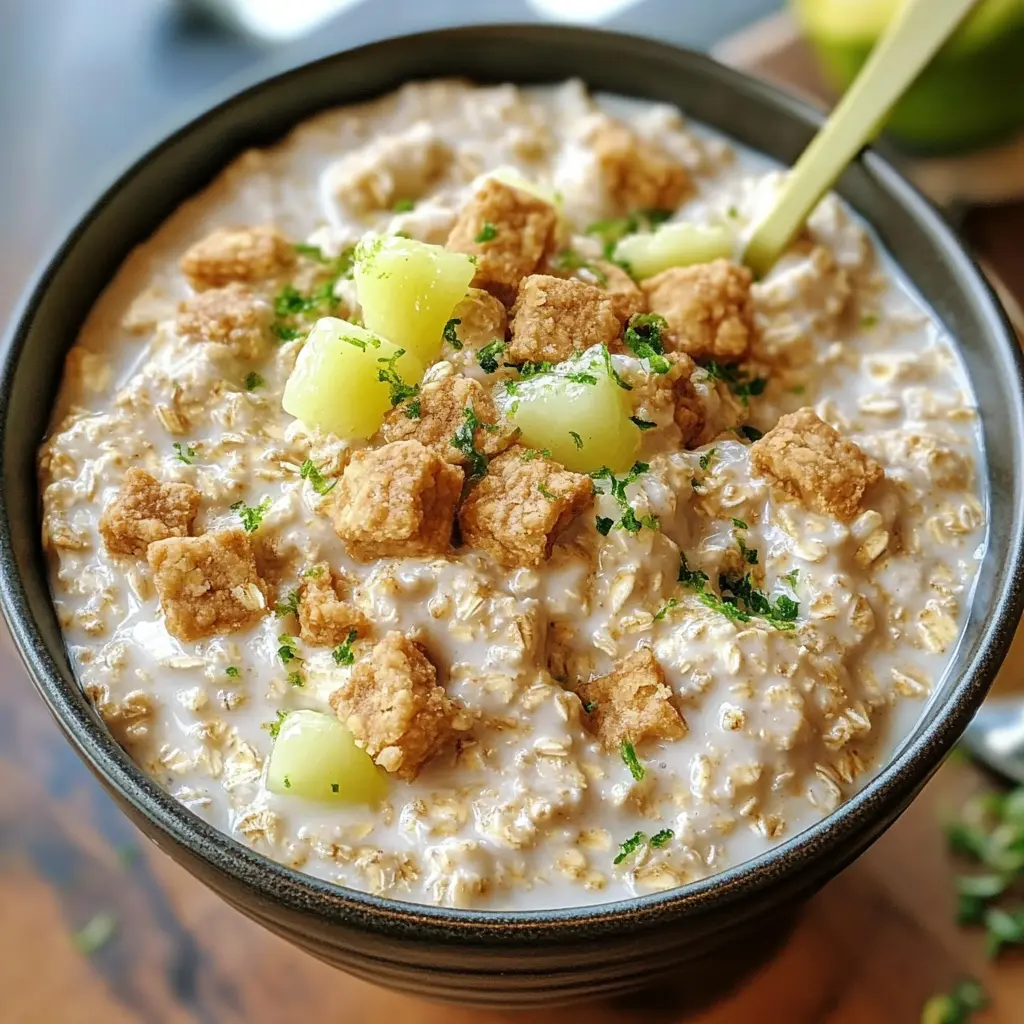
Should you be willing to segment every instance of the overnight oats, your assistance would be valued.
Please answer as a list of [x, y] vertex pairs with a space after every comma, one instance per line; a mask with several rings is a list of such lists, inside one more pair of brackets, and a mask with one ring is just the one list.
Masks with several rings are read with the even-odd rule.
[[948, 667], [961, 634], [985, 541], [985, 486], [975, 402], [949, 336], [838, 199], [826, 197], [782, 260], [758, 282], [739, 260], [746, 234], [772, 203], [782, 171], [661, 105], [590, 96], [578, 82], [535, 91], [443, 81], [413, 84], [379, 101], [316, 116], [272, 149], [247, 152], [131, 255], [93, 311], [68, 359], [56, 417], [39, 462], [53, 597], [78, 679], [118, 742], [174, 798], [244, 845], [322, 879], [400, 900], [486, 909], [559, 907], [612, 901], [698, 880], [767, 850], [829, 814], [876, 772], [910, 731]]

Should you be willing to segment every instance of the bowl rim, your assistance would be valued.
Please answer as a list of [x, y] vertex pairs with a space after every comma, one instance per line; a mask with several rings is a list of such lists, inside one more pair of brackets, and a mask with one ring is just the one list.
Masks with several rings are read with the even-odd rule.
[[[122, 803], [157, 829], [159, 834], [259, 900], [302, 916], [314, 915], [325, 925], [357, 926], [367, 933], [394, 936], [398, 927], [465, 945], [484, 941], [522, 948], [584, 925], [592, 938], [626, 935], [665, 918], [696, 917], [746, 900], [754, 914], [757, 896], [772, 888], [792, 892], [805, 888], [808, 876], [842, 848], [844, 838], [867, 832], [873, 840], [888, 824], [870, 821], [885, 805], [903, 809], [948, 753], [982, 701], [1009, 646], [1024, 603], [1024, 510], [1019, 493], [1011, 533], [1011, 568], [993, 599], [994, 612], [982, 631], [976, 649], [942, 708], [911, 742], [904, 742], [881, 770], [831, 814], [756, 857], [677, 888], [614, 901], [551, 909], [475, 910], [418, 904], [355, 890], [290, 868], [240, 843], [187, 809], [143, 772], [105, 730], [83, 697], [64, 681], [33, 616], [17, 564], [6, 504], [0, 501], [0, 595], [4, 615], [29, 676], [65, 735], [88, 765]], [[30, 326], [60, 264], [108, 201], [143, 169], [199, 126], [239, 102], [253, 99], [327, 65], [409, 44], [427, 45], [445, 36], [467, 42], [497, 34], [526, 46], [532, 37], [560, 40], [568, 47], [584, 42], [612, 46], [626, 58], [683, 62], [740, 101], [755, 98], [774, 107], [782, 116], [815, 130], [824, 120], [819, 111], [775, 86], [717, 62], [705, 54], [638, 35], [564, 25], [490, 24], [446, 28], [390, 37], [342, 51], [263, 77], [213, 104], [149, 146], [86, 209], [33, 276], [13, 312], [5, 337], [0, 375], [0, 431], [7, 422], [13, 376], [23, 354]], [[875, 187], [888, 192], [919, 223], [952, 263], [952, 274], [982, 307], [989, 330], [1024, 379], [1024, 361], [1003, 311], [977, 266], [930, 203], [878, 154], [868, 149], [857, 159]], [[1024, 422], [1024, 392], [1017, 386], [1017, 422]]]

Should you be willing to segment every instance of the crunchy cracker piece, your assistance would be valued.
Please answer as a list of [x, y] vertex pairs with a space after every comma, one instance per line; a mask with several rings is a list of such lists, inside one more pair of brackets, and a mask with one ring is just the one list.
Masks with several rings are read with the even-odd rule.
[[538, 274], [526, 277], [521, 283], [514, 308], [507, 357], [509, 362], [544, 361], [561, 362], [576, 352], [598, 344], [612, 345], [623, 331], [612, 300], [601, 289], [576, 280]]
[[223, 287], [207, 289], [191, 296], [180, 304], [176, 321], [177, 332], [183, 339], [193, 342], [212, 342], [229, 346], [241, 357], [254, 358], [260, 353], [266, 339], [270, 315], [270, 305], [259, 298], [244, 284], [232, 282]]
[[261, 618], [267, 611], [267, 589], [257, 570], [252, 544], [248, 535], [243, 530], [228, 530], [190, 538], [169, 538], [149, 545], [147, 555], [168, 632], [184, 642], [248, 628]]
[[675, 210], [694, 190], [688, 170], [652, 141], [641, 138], [622, 123], [607, 118], [590, 136], [589, 143], [595, 154], [607, 194], [619, 213], [628, 213], [640, 210]]
[[479, 288], [470, 288], [466, 297], [455, 308], [452, 317], [460, 321], [455, 330], [456, 337], [463, 345], [478, 350], [496, 339], [504, 340], [508, 329], [507, 312], [504, 304], [488, 292]]
[[684, 445], [688, 448], [695, 447], [699, 442], [707, 421], [707, 412], [704, 402], [691, 381], [691, 375], [698, 369], [691, 358], [681, 353], [670, 355], [673, 365], [667, 377], [671, 384], [674, 403], [674, 421], [682, 433]]
[[460, 509], [459, 518], [463, 540], [470, 546], [482, 548], [505, 567], [536, 567], [549, 557], [556, 538], [593, 501], [593, 484], [589, 477], [566, 470], [558, 463], [531, 452], [522, 446], [515, 446], [493, 460], [486, 475], [471, 489]]
[[748, 355], [754, 335], [754, 312], [751, 294], [752, 275], [748, 269], [725, 259], [717, 259], [709, 263], [668, 269], [642, 283], [651, 309], [665, 318], [670, 328], [664, 340], [668, 348], [684, 352], [696, 359], [711, 358], [735, 363]]
[[461, 212], [446, 243], [448, 249], [469, 254], [476, 258], [477, 268], [472, 284], [486, 290], [508, 305], [514, 300], [520, 280], [536, 269], [556, 229], [558, 213], [551, 204], [493, 178], [488, 178]]
[[331, 705], [358, 743], [379, 766], [403, 779], [413, 780], [426, 762], [452, 738], [455, 720], [461, 709], [437, 682], [437, 673], [422, 647], [396, 631], [391, 631], [377, 644], [370, 655], [356, 664], [347, 682], [330, 696]]
[[400, 440], [375, 449], [355, 451], [338, 485], [333, 526], [353, 557], [364, 562], [383, 557], [443, 555], [449, 550], [456, 506], [461, 492], [464, 476], [462, 471], [416, 440]]
[[197, 291], [223, 286], [233, 281], [254, 282], [275, 276], [294, 261], [295, 254], [291, 244], [272, 226], [264, 225], [248, 228], [219, 228], [189, 248], [181, 258], [180, 265], [182, 271]]
[[664, 672], [649, 648], [641, 647], [626, 658], [609, 674], [583, 684], [576, 690], [584, 705], [587, 727], [595, 733], [608, 750], [618, 750], [625, 741], [638, 745], [648, 740], [678, 740], [687, 734], [687, 724], [671, 701], [672, 692], [665, 680]]
[[766, 478], [781, 491], [810, 510], [846, 521], [852, 520], [857, 515], [865, 491], [884, 477], [884, 471], [877, 462], [819, 418], [810, 407], [805, 407], [781, 418], [776, 426], [750, 447], [750, 464], [755, 474]]
[[335, 647], [346, 642], [352, 630], [365, 637], [371, 626], [363, 613], [346, 601], [346, 589], [340, 580], [334, 577], [328, 563], [324, 561], [312, 566], [304, 575], [304, 580], [299, 592], [298, 617], [300, 628], [300, 638], [311, 646]]
[[187, 537], [199, 507], [200, 492], [186, 483], [162, 483], [146, 472], [135, 467], [127, 469], [120, 491], [104, 510], [99, 521], [99, 529], [109, 554], [145, 558], [150, 543], [173, 537]]
[[466, 453], [451, 443], [456, 433], [465, 423], [467, 409], [471, 409], [480, 425], [474, 432], [473, 444], [476, 450], [488, 456], [495, 454], [510, 443], [513, 431], [505, 425], [499, 425], [500, 417], [491, 395], [483, 385], [474, 379], [455, 374], [423, 385], [419, 397], [419, 418], [410, 419], [408, 405], [397, 406], [386, 415], [381, 434], [389, 442], [413, 438], [435, 452], [446, 462], [465, 465], [468, 461]]

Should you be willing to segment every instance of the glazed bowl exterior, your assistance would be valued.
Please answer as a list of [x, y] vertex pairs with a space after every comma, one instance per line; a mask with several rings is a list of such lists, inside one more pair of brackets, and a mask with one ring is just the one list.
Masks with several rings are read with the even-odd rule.
[[501, 26], [443, 31], [385, 41], [301, 67], [246, 90], [180, 129], [134, 164], [88, 211], [41, 272], [10, 329], [0, 381], [0, 582], [4, 612], [36, 688], [73, 746], [143, 832], [170, 856], [241, 911], [323, 960], [382, 985], [441, 999], [499, 1006], [526, 1006], [619, 994], [671, 974], [673, 987], [693, 1006], [716, 998], [781, 937], [799, 904], [867, 848], [907, 806], [959, 737], [995, 676], [1020, 615], [1024, 492], [1024, 412], [1020, 356], [1002, 312], [977, 270], [941, 219], [882, 159], [868, 152], [845, 174], [838, 191], [868, 222], [958, 340], [981, 407], [989, 484], [990, 541], [962, 643], [931, 707], [882, 772], [833, 815], [754, 860], [684, 888], [611, 904], [547, 911], [486, 913], [411, 905], [342, 888], [283, 867], [229, 838], [188, 811], [139, 770], [110, 735], [73, 678], [48, 589], [46, 560], [41, 545], [35, 453], [48, 428], [64, 358], [90, 308], [132, 248], [244, 148], [272, 143], [303, 118], [325, 108], [371, 98], [411, 80], [460, 74], [481, 82], [543, 83], [578, 76], [593, 88], [678, 104], [687, 114], [780, 161], [792, 162], [820, 123], [817, 115], [773, 89], [697, 54], [639, 38], [563, 27]]

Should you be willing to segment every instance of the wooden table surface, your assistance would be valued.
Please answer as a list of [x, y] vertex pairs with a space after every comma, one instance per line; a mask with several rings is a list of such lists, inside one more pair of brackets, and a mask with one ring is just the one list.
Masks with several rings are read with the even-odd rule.
[[[317, 962], [243, 918], [140, 837], [101, 789], [58, 733], [3, 634], [0, 646], [0, 1021], [12, 1024], [118, 1023], [163, 1024], [341, 1020], [350, 1024], [386, 1019], [411, 1024], [484, 1024], [491, 1021], [562, 1022], [580, 1011], [551, 1010], [517, 1015], [435, 1006], [377, 989]], [[940, 825], [983, 780], [971, 765], [949, 763], [938, 773], [922, 796], [882, 840], [811, 902], [791, 940], [776, 960], [732, 999], [697, 1019], [703, 1024], [916, 1024], [924, 999], [969, 974], [983, 980], [994, 1001], [978, 1024], [1020, 1024], [1024, 1019], [1024, 961], [1009, 956], [993, 967], [985, 961], [981, 937], [953, 924], [952, 865], [944, 850]], [[1018, 297], [1024, 296], [1024, 204], [973, 213], [965, 223], [966, 234]], [[643, 998], [587, 1008], [587, 1024], [640, 1021], [665, 1024], [683, 1019], [663, 994], [655, 1006]], [[90, 954], [80, 950], [75, 933], [98, 915], [110, 915], [115, 927], [111, 939]], [[1024, 675], [1024, 631], [1000, 679], [1011, 687]]]

